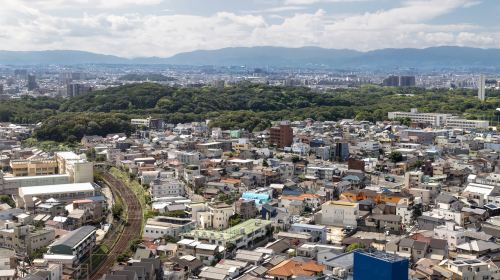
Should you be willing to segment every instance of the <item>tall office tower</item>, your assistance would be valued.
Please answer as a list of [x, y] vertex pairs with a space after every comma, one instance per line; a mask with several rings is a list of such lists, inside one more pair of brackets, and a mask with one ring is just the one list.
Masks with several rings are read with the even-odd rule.
[[485, 76], [483, 75], [481, 75], [479, 79], [478, 86], [478, 99], [482, 101], [486, 100], [485, 99]]
[[390, 76], [383, 80], [383, 86], [399, 86], [399, 76]]
[[88, 93], [92, 91], [92, 87], [89, 85], [73, 83], [74, 84], [68, 84], [67, 87], [67, 97], [73, 97], [81, 95]]
[[225, 81], [223, 80], [216, 80], [212, 81], [212, 86], [218, 89], [223, 89], [225, 86]]
[[37, 88], [38, 86], [36, 82], [36, 79], [34, 75], [28, 75], [28, 82], [27, 84], [28, 90], [32, 91], [33, 90]]
[[16, 78], [21, 79], [26, 79], [28, 74], [28, 71], [25, 69], [16, 69], [15, 71], [14, 69], [14, 74]]
[[399, 86], [404, 87], [414, 87], [416, 85], [416, 81], [415, 76], [400, 76], [399, 81]]

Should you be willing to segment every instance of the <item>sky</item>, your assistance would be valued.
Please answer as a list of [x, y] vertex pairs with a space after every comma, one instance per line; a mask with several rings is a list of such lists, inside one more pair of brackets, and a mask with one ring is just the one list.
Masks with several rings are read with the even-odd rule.
[[386, 48], [419, 48], [448, 45], [488, 48], [500, 48], [500, 0], [0, 0], [0, 50], [80, 50], [126, 57], [148, 57], [153, 56], [166, 57], [183, 52], [231, 47], [271, 46], [294, 47], [313, 46], [340, 49], [352, 49], [364, 51]]

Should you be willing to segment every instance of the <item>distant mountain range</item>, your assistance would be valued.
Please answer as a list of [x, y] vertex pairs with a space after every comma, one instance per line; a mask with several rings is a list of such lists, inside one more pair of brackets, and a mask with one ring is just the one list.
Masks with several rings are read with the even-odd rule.
[[276, 47], [249, 47], [227, 48], [215, 50], [204, 50], [182, 53], [166, 58], [148, 57], [129, 59], [116, 56], [99, 54], [81, 51], [63, 50], [41, 51], [0, 51], [0, 64], [7, 65], [28, 65], [51, 64], [65, 65], [86, 64], [159, 64], [182, 65], [244, 66], [253, 67], [292, 67], [315, 68], [350, 69], [378, 69], [401, 68], [434, 69], [486, 69], [500, 69], [500, 49], [489, 49], [445, 46], [420, 49], [409, 48], [403, 49], [384, 49], [365, 52], [343, 49], [326, 49], [315, 47], [292, 48]]

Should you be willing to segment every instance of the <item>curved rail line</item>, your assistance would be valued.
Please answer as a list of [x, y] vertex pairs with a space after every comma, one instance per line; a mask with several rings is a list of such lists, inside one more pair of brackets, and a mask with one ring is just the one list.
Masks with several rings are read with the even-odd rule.
[[125, 253], [129, 248], [129, 242], [141, 236], [141, 231], [143, 216], [143, 212], [139, 200], [131, 189], [127, 187], [124, 183], [117, 179], [109, 173], [104, 173], [102, 177], [111, 189], [114, 196], [120, 196], [126, 208], [127, 215], [126, 224], [118, 239], [105, 258], [92, 273], [90, 279], [95, 280], [101, 279], [104, 274], [108, 273], [115, 263], [119, 255]]

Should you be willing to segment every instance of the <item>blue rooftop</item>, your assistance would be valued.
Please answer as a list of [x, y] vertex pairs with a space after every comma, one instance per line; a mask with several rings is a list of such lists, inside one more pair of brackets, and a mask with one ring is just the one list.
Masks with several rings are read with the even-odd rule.
[[256, 193], [250, 192], [244, 192], [241, 197], [242, 199], [247, 200], [254, 200], [256, 204], [256, 205], [260, 205], [268, 203], [271, 199], [269, 195], [269, 194]]

